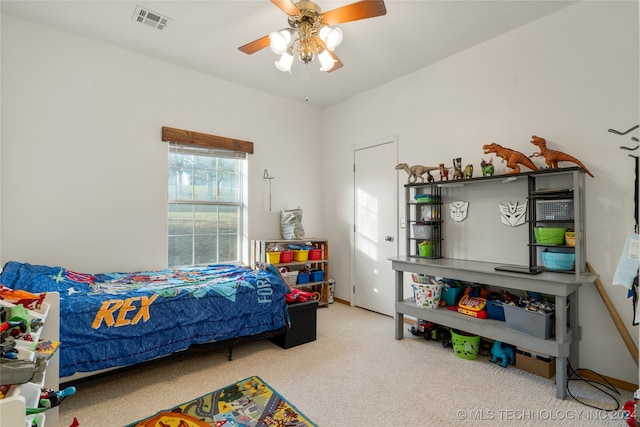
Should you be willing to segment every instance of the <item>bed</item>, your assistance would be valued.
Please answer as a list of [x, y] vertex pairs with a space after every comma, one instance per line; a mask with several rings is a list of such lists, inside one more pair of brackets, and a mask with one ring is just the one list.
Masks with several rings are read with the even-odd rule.
[[78, 373], [92, 372], [136, 364], [187, 349], [193, 345], [215, 343], [235, 343], [242, 340], [278, 334], [286, 329], [287, 315], [285, 296], [289, 289], [276, 270], [268, 268], [254, 270], [234, 265], [211, 265], [140, 272], [96, 274], [78, 273], [59, 266], [37, 265], [8, 261], [0, 275], [0, 283], [12, 289], [20, 289], [34, 293], [60, 292], [60, 377], [68, 377]]

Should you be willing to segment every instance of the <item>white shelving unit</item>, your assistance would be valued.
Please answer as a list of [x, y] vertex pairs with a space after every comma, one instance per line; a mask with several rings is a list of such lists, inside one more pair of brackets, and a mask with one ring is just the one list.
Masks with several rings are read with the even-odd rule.
[[[59, 387], [59, 351], [56, 351], [52, 357], [48, 360], [45, 374], [41, 383], [27, 383], [12, 386], [4, 399], [0, 399], [0, 425], [10, 427], [31, 427], [35, 418], [39, 427], [46, 426], [58, 427], [58, 407], [52, 408], [42, 413], [26, 416], [26, 407], [38, 407], [41, 388], [50, 388], [57, 391]], [[46, 339], [59, 342], [59, 293], [48, 293], [40, 309], [29, 313], [31, 317], [44, 320], [44, 324], [36, 335], [41, 340]], [[32, 358], [36, 355], [31, 351], [26, 349], [26, 343], [19, 343], [20, 357], [27, 358]], [[0, 302], [5, 305], [11, 305], [5, 302]]]

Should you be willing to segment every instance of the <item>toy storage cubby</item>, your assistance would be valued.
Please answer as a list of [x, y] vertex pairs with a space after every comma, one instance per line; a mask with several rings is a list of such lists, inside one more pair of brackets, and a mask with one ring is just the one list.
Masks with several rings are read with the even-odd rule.
[[406, 209], [405, 213], [409, 227], [407, 232], [406, 249], [406, 253], [412, 256], [428, 258], [440, 258], [442, 254], [441, 236], [442, 210], [441, 190], [438, 183], [428, 183], [426, 184], [405, 184]]
[[[514, 192], [523, 192], [518, 197], [527, 198], [529, 230], [528, 241], [525, 233], [512, 233], [519, 240], [510, 242], [509, 248], [522, 246], [522, 263], [528, 263], [525, 269], [541, 266], [540, 252], [546, 248], [535, 241], [533, 230], [536, 224], [557, 219], [539, 218], [540, 202], [560, 201], [568, 207], [567, 201], [571, 201], [572, 215], [565, 211], [560, 219], [575, 231], [575, 246], [561, 249], [575, 253], [575, 267], [568, 271], [552, 271], [545, 269], [537, 274], [527, 274], [495, 270], [504, 263], [440, 257], [423, 257], [414, 251], [414, 238], [407, 229], [407, 254], [390, 258], [395, 275], [395, 339], [404, 338], [404, 315], [445, 326], [555, 357], [556, 397], [563, 400], [567, 397], [568, 361], [574, 366], [579, 366], [579, 343], [581, 332], [578, 323], [578, 290], [584, 284], [593, 284], [599, 276], [586, 272], [585, 245], [585, 203], [584, 172], [578, 167], [573, 168], [545, 169], [540, 171], [422, 184], [409, 184], [405, 186], [407, 198], [407, 219], [414, 220], [409, 215], [418, 204], [412, 198], [416, 191], [437, 186], [443, 199], [449, 189], [456, 190], [465, 189], [469, 194], [482, 190], [482, 194], [497, 205], [504, 197], [496, 183], [510, 183], [516, 181], [527, 180], [527, 185], [518, 186]], [[551, 296], [555, 304], [555, 325], [549, 338], [537, 336], [508, 328], [505, 321], [493, 319], [481, 319], [446, 309], [425, 309], [417, 306], [413, 297], [405, 299], [405, 280], [413, 274], [446, 278], [465, 282], [480, 283], [501, 289], [534, 292]], [[439, 224], [440, 236], [445, 241], [448, 221]], [[448, 246], [441, 254], [461, 253]], [[477, 188], [484, 183], [493, 183], [487, 187]], [[491, 250], [500, 250], [497, 246]]]
[[[41, 388], [50, 388], [57, 391], [59, 387], [59, 351], [57, 351], [48, 359], [44, 377], [40, 383], [28, 383], [12, 385], [4, 398], [0, 400], [0, 426], [21, 426], [30, 427], [35, 425], [39, 427], [48, 426], [58, 426], [58, 407], [54, 407], [42, 413], [31, 415], [26, 415], [26, 407], [34, 408], [38, 406]], [[36, 335], [39, 341], [46, 340], [59, 341], [59, 293], [53, 292], [47, 294], [40, 308], [35, 311], [30, 311], [30, 317], [40, 319], [45, 322]], [[22, 355], [33, 353], [25, 348], [25, 342], [18, 346]], [[11, 305], [8, 303], [0, 300], [0, 304]]]
[[[578, 274], [586, 272], [585, 245], [585, 211], [584, 206], [585, 174], [580, 168], [567, 168], [567, 172], [538, 175], [529, 175], [528, 180], [528, 206], [528, 215], [530, 255], [529, 263], [531, 267], [541, 267], [547, 270]], [[536, 239], [535, 234], [536, 227], [566, 228], [576, 234], [571, 243], [567, 240], [560, 243], [552, 244], [539, 243]], [[556, 268], [550, 268], [543, 263], [542, 253], [547, 251], [554, 251], [553, 253], [564, 254], [575, 258], [573, 269], [560, 266]]]
[[[313, 238], [306, 238], [298, 240], [251, 240], [251, 266], [255, 267], [256, 262], [265, 262], [273, 264], [278, 269], [287, 268], [291, 274], [284, 276], [290, 287], [300, 288], [314, 292], [319, 292], [318, 307], [328, 307], [329, 247], [327, 239]], [[312, 249], [305, 251], [292, 250], [293, 254], [286, 254], [290, 244], [295, 246], [310, 245]], [[274, 243], [287, 250], [278, 254], [266, 251]], [[307, 267], [312, 271], [307, 275], [302, 271]], [[286, 257], [284, 263], [281, 258], [284, 253]]]

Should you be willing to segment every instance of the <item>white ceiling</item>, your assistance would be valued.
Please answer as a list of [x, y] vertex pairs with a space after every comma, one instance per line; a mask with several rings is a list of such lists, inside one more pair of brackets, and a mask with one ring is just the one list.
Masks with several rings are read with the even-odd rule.
[[[544, 1], [509, 0], [487, 1], [481, 0], [459, 1], [414, 0], [410, 1], [386, 0], [387, 15], [343, 24], [344, 40], [335, 52], [344, 64], [343, 68], [331, 73], [322, 73], [316, 60], [307, 66], [295, 60], [291, 75], [277, 70], [273, 64], [277, 57], [268, 47], [250, 56], [240, 52], [238, 47], [288, 25], [286, 15], [268, 0], [200, 1], [175, 0], [171, 1], [108, 1], [80, 0], [15, 1], [1, 0], [2, 13], [15, 15], [220, 78], [320, 108], [325, 108], [422, 68], [556, 11], [575, 2], [562, 0]], [[172, 19], [162, 32], [131, 20], [137, 4]], [[354, 2], [352, 1], [316, 0], [323, 12]]]

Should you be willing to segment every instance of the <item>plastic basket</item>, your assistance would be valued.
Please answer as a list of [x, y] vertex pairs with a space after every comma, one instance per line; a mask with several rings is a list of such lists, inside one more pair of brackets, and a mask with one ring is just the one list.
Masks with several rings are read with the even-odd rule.
[[422, 308], [433, 309], [437, 309], [439, 306], [441, 296], [442, 286], [441, 284], [429, 284], [415, 283], [415, 282], [411, 285], [413, 286], [415, 301], [417, 306]]
[[474, 335], [468, 335], [463, 332], [457, 332], [451, 328], [451, 340], [455, 356], [456, 356], [462, 359], [471, 360], [477, 359], [480, 345], [480, 336]]
[[414, 238], [423, 239], [428, 239], [432, 238], [432, 230], [430, 226], [422, 224], [413, 224], [412, 226], [413, 230]]
[[287, 250], [289, 251], [282, 251], [280, 254], [280, 262], [283, 263], [287, 263], [292, 261], [293, 259], [293, 251]]
[[560, 245], [564, 244], [565, 240], [565, 236], [566, 228], [546, 227], [534, 227], [534, 235], [537, 243], [541, 244], [554, 245]]
[[309, 250], [308, 259], [311, 260], [320, 260], [322, 256], [322, 249], [320, 248], [316, 248], [318, 249], [311, 249]]
[[447, 306], [456, 306], [467, 286], [451, 287], [443, 286], [441, 293], [441, 299], [445, 301]]
[[573, 203], [573, 199], [564, 199], [560, 200], [541, 200], [537, 202], [537, 209], [536, 214], [537, 220], [573, 220], [574, 212]]
[[309, 250], [294, 250], [293, 256], [293, 260], [298, 261], [304, 261], [308, 260]]
[[542, 262], [544, 267], [550, 270], [555, 270], [560, 271], [569, 270], [573, 269], [575, 262], [575, 253], [563, 252], [557, 252], [547, 249], [541, 252], [541, 256]]
[[296, 285], [297, 281], [298, 271], [294, 271], [290, 272], [287, 272], [281, 273], [282, 276], [285, 281], [289, 286], [293, 286]]
[[491, 301], [487, 301], [487, 308], [489, 320], [490, 319], [502, 321], [505, 321], [505, 315], [503, 306], [502, 302], [498, 301], [494, 301], [490, 300]]
[[272, 264], [276, 264], [280, 262], [280, 258], [281, 252], [266, 252], [266, 257], [267, 263]]

